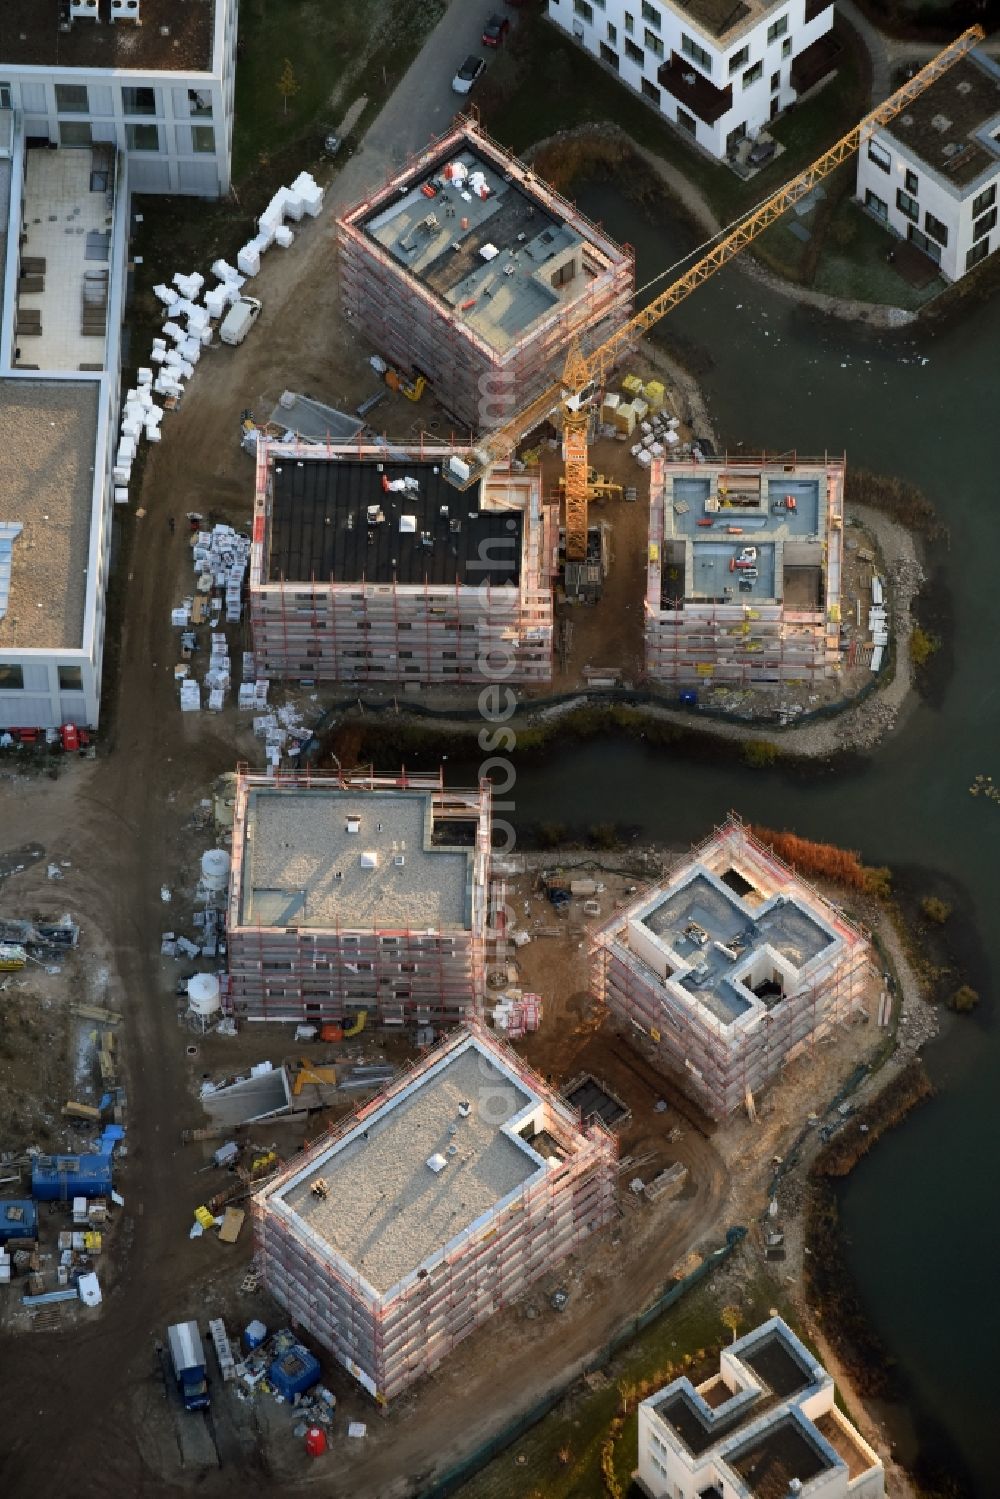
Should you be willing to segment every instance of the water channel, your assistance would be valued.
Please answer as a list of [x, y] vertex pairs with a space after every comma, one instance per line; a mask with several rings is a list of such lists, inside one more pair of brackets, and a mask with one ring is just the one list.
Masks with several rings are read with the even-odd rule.
[[[997, 1325], [992, 1263], [1000, 1227], [998, 1181], [1000, 1042], [990, 979], [1000, 968], [997, 859], [1000, 806], [967, 793], [977, 772], [1000, 774], [1000, 691], [993, 652], [1000, 639], [1000, 538], [997, 531], [998, 480], [993, 444], [1000, 415], [1000, 298], [934, 337], [910, 330], [890, 336], [807, 312], [731, 266], [673, 312], [660, 333], [708, 356], [702, 383], [720, 438], [731, 447], [847, 451], [849, 463], [900, 475], [922, 486], [951, 530], [935, 559], [953, 593], [955, 669], [940, 710], [921, 705], [874, 757], [848, 773], [804, 777], [646, 751], [641, 743], [611, 738], [580, 744], [520, 770], [516, 788], [517, 822], [558, 821], [577, 827], [614, 820], [677, 845], [698, 839], [731, 807], [750, 819], [859, 849], [868, 863], [933, 867], [962, 882], [983, 938], [987, 970], [978, 980], [984, 1001], [973, 1018], [947, 1021], [926, 1059], [940, 1096], [885, 1139], [851, 1176], [841, 1199], [849, 1263], [872, 1321], [903, 1373], [921, 1437], [959, 1455], [975, 1499], [993, 1499], [1000, 1451], [993, 1385]], [[636, 248], [639, 286], [692, 245], [674, 221], [650, 222], [612, 185], [596, 184], [577, 191], [582, 208]], [[907, 1457], [907, 1432], [895, 1428]]]

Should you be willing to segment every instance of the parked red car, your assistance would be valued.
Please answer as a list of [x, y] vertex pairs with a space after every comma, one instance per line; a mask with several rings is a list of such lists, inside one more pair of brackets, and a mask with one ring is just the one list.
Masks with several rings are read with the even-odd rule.
[[487, 46], [497, 48], [501, 45], [510, 29], [510, 21], [505, 17], [494, 13], [485, 25], [482, 37], [482, 43]]

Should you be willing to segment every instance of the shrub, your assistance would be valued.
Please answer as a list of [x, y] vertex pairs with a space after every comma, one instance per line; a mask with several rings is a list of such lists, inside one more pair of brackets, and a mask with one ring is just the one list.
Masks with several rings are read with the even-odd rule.
[[922, 914], [927, 920], [940, 925], [947, 921], [952, 912], [952, 907], [946, 902], [934, 896], [923, 897], [920, 907]]
[[886, 866], [877, 866], [871, 867], [865, 866], [863, 870], [863, 888], [868, 895], [875, 899], [888, 900], [891, 895], [891, 870]]
[[742, 746], [742, 755], [745, 762], [752, 767], [761, 768], [773, 765], [778, 756], [778, 748], [772, 743], [765, 740], [747, 740]]
[[910, 637], [909, 647], [911, 660], [916, 667], [923, 667], [939, 647], [941, 641], [918, 625], [914, 625]]
[[557, 822], [544, 822], [539, 825], [538, 832], [538, 839], [541, 846], [547, 848], [556, 847], [566, 841], [567, 831], [565, 824]]
[[779, 858], [803, 875], [823, 877], [852, 888], [861, 889], [867, 888], [865, 870], [857, 854], [829, 844], [811, 841], [789, 832], [780, 832], [760, 827], [752, 827], [751, 831], [758, 840], [771, 848]]
[[615, 825], [611, 823], [601, 823], [590, 826], [588, 838], [597, 848], [610, 849], [615, 847], [619, 841]]
[[968, 985], [961, 985], [947, 1000], [948, 1007], [958, 1013], [968, 1013], [975, 1009], [979, 1003], [980, 999], [978, 992]]

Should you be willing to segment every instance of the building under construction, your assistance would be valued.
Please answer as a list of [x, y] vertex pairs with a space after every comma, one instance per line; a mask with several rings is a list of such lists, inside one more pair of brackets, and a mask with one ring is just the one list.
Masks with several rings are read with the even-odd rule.
[[381, 355], [414, 380], [424, 375], [442, 405], [472, 431], [497, 425], [544, 389], [558, 373], [573, 339], [591, 349], [629, 317], [634, 289], [634, 258], [474, 124], [465, 118], [338, 220], [341, 283], [345, 311]]
[[484, 780], [476, 790], [447, 790], [440, 775], [383, 777], [346, 774], [270, 776], [240, 772], [237, 782], [228, 909], [229, 1007], [246, 1019], [349, 1024], [366, 1015], [383, 1025], [449, 1025], [477, 1012], [484, 986], [490, 846], [490, 785]]
[[263, 442], [258, 445], [254, 525], [249, 584], [249, 610], [257, 676], [272, 679], [477, 685], [486, 681], [549, 682], [552, 672], [552, 578], [557, 558], [557, 520], [552, 506], [543, 506], [538, 471], [516, 474], [500, 467], [462, 493], [444, 478], [454, 450], [438, 446], [391, 449], [360, 445], [294, 445]]
[[255, 1243], [268, 1292], [376, 1398], [389, 1401], [436, 1366], [464, 1337], [513, 1301], [611, 1219], [616, 1207], [616, 1147], [612, 1136], [597, 1121], [582, 1127], [575, 1113], [504, 1044], [478, 1028], [459, 1030], [289, 1166], [254, 1198]]
[[704, 463], [652, 462], [645, 623], [645, 672], [652, 681], [668, 683], [718, 683], [742, 686], [757, 682], [818, 682], [839, 670], [843, 539], [844, 459], [803, 460], [789, 454], [775, 461], [736, 459]]
[[754, 1097], [781, 1069], [832, 1027], [846, 1022], [865, 1006], [871, 970], [870, 944], [861, 931], [755, 838], [737, 818], [733, 817], [677, 865], [666, 882], [640, 895], [594, 934], [591, 951], [593, 989], [614, 1015], [642, 1033], [654, 1049], [655, 1059], [712, 1118], [723, 1118], [745, 1103], [752, 1110]]

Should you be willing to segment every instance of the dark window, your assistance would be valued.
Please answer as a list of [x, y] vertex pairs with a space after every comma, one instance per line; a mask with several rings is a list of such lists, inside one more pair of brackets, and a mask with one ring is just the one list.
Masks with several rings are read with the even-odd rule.
[[897, 189], [896, 204], [898, 209], [908, 218], [915, 223], [919, 221], [919, 204], [902, 189]]
[[768, 44], [770, 44], [787, 33], [788, 27], [788, 20], [787, 15], [780, 18], [776, 21], [768, 28], [767, 37]]
[[658, 88], [647, 79], [643, 77], [641, 88], [643, 95], [648, 98], [659, 106], [660, 100], [660, 93]]
[[792, 49], [792, 40], [787, 38], [782, 41], [781, 52], [782, 59], [786, 59], [791, 55]]
[[158, 126], [154, 124], [150, 125], [126, 124], [126, 142], [129, 150], [155, 152], [160, 150]]
[[589, 23], [593, 23], [593, 11], [591, 5], [585, 0], [574, 0], [574, 12]]
[[630, 12], [624, 12], [624, 23], [626, 33], [630, 35], [634, 34], [634, 28], [635, 24], [634, 17]]
[[23, 690], [23, 668], [19, 665], [0, 663], [0, 690]]
[[678, 106], [677, 115], [677, 123], [688, 133], [693, 136], [696, 136], [697, 127], [694, 117], [688, 112]]
[[662, 25], [662, 17], [658, 10], [646, 0], [642, 0], [641, 7], [641, 11], [643, 19], [652, 25], [659, 31]]
[[745, 90], [760, 80], [763, 75], [763, 62], [759, 61], [743, 74], [742, 82], [742, 86]]
[[973, 225], [973, 241], [977, 241], [992, 230], [996, 225], [999, 211], [994, 207]]
[[911, 170], [907, 169], [905, 173], [904, 183], [907, 193], [916, 196], [919, 190], [919, 186], [917, 174]]
[[914, 224], [909, 224], [907, 232], [908, 239], [926, 254], [935, 264], [940, 264], [941, 252], [939, 245], [922, 233]]
[[927, 234], [943, 246], [948, 246], [948, 227], [928, 211], [925, 211], [924, 226]]
[[600, 43], [600, 55], [603, 61], [612, 67], [617, 71], [619, 64], [618, 54], [609, 46], [605, 43]]
[[712, 58], [709, 52], [702, 47], [686, 34], [682, 32], [682, 51], [683, 55], [693, 61], [710, 74], [712, 70]]
[[609, 22], [607, 25], [607, 33], [608, 41], [612, 43], [617, 43], [617, 26]]
[[776, 92], [780, 87], [781, 77], [780, 70], [773, 73], [770, 80], [770, 88], [771, 92]]
[[874, 163], [879, 169], [888, 174], [891, 168], [891, 155], [884, 147], [874, 140], [870, 140], [868, 144], [868, 159]]
[[882, 221], [888, 221], [888, 204], [869, 189], [867, 189], [865, 196], [865, 206]]
[[87, 113], [89, 108], [88, 90], [86, 86], [70, 84], [56, 84], [55, 89], [56, 104], [58, 113]]
[[977, 264], [986, 258], [989, 252], [989, 241], [987, 237], [974, 244], [967, 254], [966, 259], [966, 271], [970, 270]]
[[626, 57], [642, 66], [644, 61], [644, 54], [642, 49], [630, 40], [626, 39], [624, 44]]
[[729, 59], [728, 66], [728, 71], [730, 76], [744, 66], [749, 60], [750, 50], [748, 44], [742, 48]]
[[664, 44], [661, 38], [648, 28], [646, 28], [644, 35], [645, 44], [654, 52], [657, 57], [662, 59], [664, 55]]
[[82, 668], [78, 666], [60, 666], [57, 671], [60, 691], [81, 691], [83, 687], [82, 674]]
[[981, 192], [972, 202], [972, 215], [975, 219], [996, 202], [996, 185], [994, 184]]
[[149, 87], [123, 87], [122, 92], [123, 108], [125, 115], [156, 115], [156, 90]]

